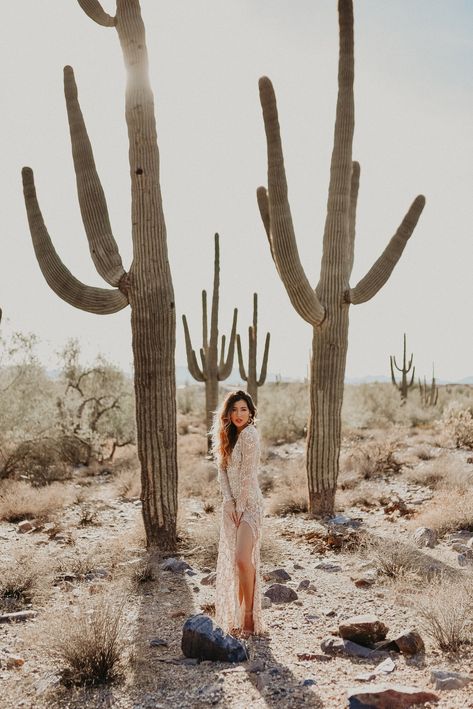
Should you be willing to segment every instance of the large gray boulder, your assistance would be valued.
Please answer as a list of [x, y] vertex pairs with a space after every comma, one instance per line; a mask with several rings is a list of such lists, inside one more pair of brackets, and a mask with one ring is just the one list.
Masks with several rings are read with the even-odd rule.
[[183, 653], [186, 657], [195, 659], [229, 662], [243, 662], [248, 660], [248, 654], [244, 644], [232, 636], [224, 633], [222, 629], [215, 624], [211, 618], [203, 614], [198, 614], [188, 618], [184, 624], [181, 645]]

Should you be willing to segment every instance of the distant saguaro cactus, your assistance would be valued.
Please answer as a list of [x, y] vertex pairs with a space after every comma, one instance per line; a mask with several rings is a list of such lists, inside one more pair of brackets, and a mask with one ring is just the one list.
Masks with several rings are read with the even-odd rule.
[[421, 401], [421, 405], [426, 408], [436, 406], [438, 399], [438, 395], [439, 391], [436, 382], [434, 369], [434, 365], [433, 363], [432, 372], [432, 377], [431, 384], [427, 386], [426, 377], [424, 377], [423, 384], [420, 379], [418, 379], [419, 387], [419, 392]]
[[247, 390], [257, 406], [258, 388], [265, 383], [267, 372], [267, 368], [270, 340], [270, 333], [266, 333], [264, 352], [259, 379], [257, 372], [257, 331], [258, 309], [258, 297], [256, 292], [253, 296], [253, 324], [248, 329], [249, 348], [248, 365], [248, 371], [245, 370], [240, 335], [237, 335], [237, 347], [240, 375], [243, 381], [247, 382]]
[[267, 144], [268, 166], [268, 189], [260, 187], [257, 192], [259, 208], [275, 264], [292, 304], [299, 315], [313, 327], [313, 340], [310, 385], [310, 416], [308, 425], [307, 462], [310, 514], [333, 514], [338, 471], [341, 435], [341, 412], [348, 341], [348, 321], [349, 305], [363, 303], [372, 298], [387, 281], [417, 223], [425, 202], [423, 195], [417, 197], [384, 251], [368, 272], [353, 289], [349, 283], [354, 256], [355, 222], [360, 170], [359, 164], [351, 161], [354, 126], [354, 98], [353, 91], [354, 71], [353, 0], [338, 0], [340, 35], [337, 106], [320, 279], [315, 289], [310, 284], [299, 257], [290, 208], [275, 94], [270, 80], [263, 76], [259, 84]]
[[[395, 356], [390, 356], [391, 379], [394, 386], [400, 391], [401, 401], [406, 402], [408, 395], [408, 390], [413, 387], [414, 383], [415, 369], [415, 365], [412, 369], [412, 374], [409, 382], [408, 379], [408, 375], [411, 370], [413, 359], [413, 355], [412, 353], [408, 364], [407, 362], [406, 351], [406, 335], [404, 332], [403, 341], [403, 363], [402, 367], [399, 367], [396, 362]], [[394, 366], [402, 375], [401, 379], [398, 385], [395, 377]]]
[[127, 74], [125, 114], [128, 129], [131, 188], [131, 213], [133, 248], [133, 264], [126, 274], [111, 228], [105, 196], [96, 169], [91, 146], [78, 100], [77, 89], [72, 68], [64, 68], [64, 86], [80, 208], [92, 258], [98, 272], [113, 288], [107, 289], [90, 287], [77, 280], [64, 265], [55, 251], [44, 222], [37, 199], [32, 169], [25, 167], [22, 172], [25, 202], [34, 249], [42, 272], [51, 288], [63, 299], [75, 307], [97, 314], [115, 313], [130, 304], [136, 405], [138, 453], [141, 465], [143, 515], [148, 545], [166, 549], [174, 547], [176, 542], [177, 493], [175, 350], [175, 304], [167, 250], [166, 233], [159, 178], [159, 154], [157, 142], [153, 94], [149, 83], [146, 41], [139, 0], [117, 0], [115, 17], [108, 15], [97, 0], [77, 0], [85, 13], [99, 25], [116, 28], [124, 56]]
[[188, 368], [193, 378], [200, 382], [205, 382], [206, 404], [206, 416], [208, 451], [209, 453], [211, 448], [211, 438], [210, 431], [212, 424], [213, 416], [218, 404], [218, 384], [230, 376], [233, 367], [238, 309], [234, 309], [232, 328], [226, 358], [225, 354], [226, 336], [222, 335], [219, 359], [218, 342], [219, 337], [218, 324], [220, 268], [219, 236], [216, 232], [214, 239], [215, 246], [214, 259], [214, 274], [210, 329], [210, 337], [208, 331], [207, 292], [202, 290], [202, 321], [203, 343], [200, 351], [201, 367], [199, 367], [194, 349], [193, 349], [186, 316], [182, 316], [184, 330]]

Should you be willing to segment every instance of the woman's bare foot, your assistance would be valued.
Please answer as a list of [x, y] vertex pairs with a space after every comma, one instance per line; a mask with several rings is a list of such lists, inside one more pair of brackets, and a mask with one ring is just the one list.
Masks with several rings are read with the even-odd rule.
[[253, 612], [252, 610], [248, 611], [244, 611], [244, 622], [242, 630], [249, 635], [250, 635], [255, 632], [254, 631], [254, 627]]

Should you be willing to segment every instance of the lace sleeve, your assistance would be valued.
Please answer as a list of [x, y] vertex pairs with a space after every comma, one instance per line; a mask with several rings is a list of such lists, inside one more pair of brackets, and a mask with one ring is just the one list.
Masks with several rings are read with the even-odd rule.
[[249, 426], [241, 433], [242, 453], [240, 472], [241, 479], [240, 486], [240, 493], [236, 501], [236, 509], [238, 513], [242, 513], [247, 507], [250, 485], [252, 477], [256, 477], [260, 451], [258, 434], [256, 430], [253, 426]]
[[233, 500], [233, 496], [229, 482], [227, 471], [219, 467], [218, 470], [218, 478], [222, 495], [224, 502]]

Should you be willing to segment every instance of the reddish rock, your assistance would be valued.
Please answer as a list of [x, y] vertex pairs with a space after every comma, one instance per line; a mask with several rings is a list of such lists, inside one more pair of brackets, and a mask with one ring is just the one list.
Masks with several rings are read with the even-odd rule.
[[350, 709], [394, 709], [403, 709], [428, 702], [439, 702], [439, 697], [432, 692], [421, 690], [407, 686], [395, 685], [377, 684], [364, 689], [358, 688], [349, 689], [347, 693]]
[[353, 616], [339, 624], [339, 635], [343, 638], [362, 645], [368, 646], [385, 639], [388, 631], [388, 627], [373, 615], [368, 615]]

